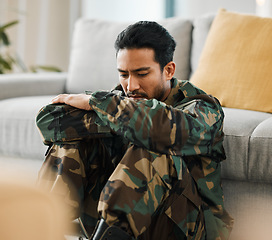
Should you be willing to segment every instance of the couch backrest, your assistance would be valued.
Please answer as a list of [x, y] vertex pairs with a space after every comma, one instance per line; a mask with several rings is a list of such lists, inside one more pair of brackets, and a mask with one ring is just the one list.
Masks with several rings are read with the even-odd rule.
[[[88, 90], [94, 91], [97, 90], [110, 89], [118, 83], [118, 73], [116, 69], [116, 63], [114, 45], [115, 40], [117, 36], [129, 23], [121, 23], [90, 19], [81, 19], [76, 22], [73, 38], [70, 57], [70, 61], [68, 79], [66, 86], [66, 91], [69, 93], [79, 93]], [[190, 75], [190, 62], [192, 35], [193, 26], [191, 21], [180, 18], [169, 18], [158, 22], [166, 28], [175, 39], [177, 43], [174, 59], [177, 65], [176, 75], [174, 76], [180, 79], [188, 79]]]
[[198, 62], [204, 46], [205, 45], [205, 41], [207, 37], [212, 23], [215, 16], [215, 14], [206, 14], [198, 17], [193, 20], [193, 31], [192, 36], [193, 42], [192, 40], [191, 59], [191, 74], [194, 73], [198, 65]]

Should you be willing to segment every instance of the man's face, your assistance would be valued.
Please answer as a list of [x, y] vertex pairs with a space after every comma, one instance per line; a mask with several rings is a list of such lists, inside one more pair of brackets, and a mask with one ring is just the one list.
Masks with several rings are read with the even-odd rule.
[[117, 58], [117, 68], [119, 72], [119, 78], [123, 89], [127, 96], [134, 99], [138, 99], [142, 98], [151, 99], [155, 98], [156, 99], [162, 101], [167, 97], [170, 92], [171, 88], [170, 80], [172, 76], [168, 76], [166, 68], [165, 67], [162, 73], [159, 63], [155, 61], [155, 53], [153, 49], [147, 48], [139, 48], [137, 49], [122, 49], [118, 51]]

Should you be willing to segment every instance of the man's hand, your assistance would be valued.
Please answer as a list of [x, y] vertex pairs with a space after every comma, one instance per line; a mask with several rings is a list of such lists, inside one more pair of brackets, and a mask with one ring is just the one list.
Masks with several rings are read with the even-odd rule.
[[91, 106], [89, 104], [90, 95], [82, 94], [61, 94], [52, 99], [51, 103], [55, 104], [56, 103], [64, 103], [80, 109], [87, 110], [87, 111], [92, 110]]

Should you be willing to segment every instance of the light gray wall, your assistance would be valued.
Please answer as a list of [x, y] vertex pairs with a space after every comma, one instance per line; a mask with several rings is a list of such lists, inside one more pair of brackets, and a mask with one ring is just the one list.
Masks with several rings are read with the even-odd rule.
[[[82, 0], [82, 16], [89, 18], [98, 18], [113, 21], [127, 21], [150, 20], [157, 20], [165, 18], [165, 8], [167, 0]], [[187, 18], [193, 18], [208, 13], [216, 13], [221, 8], [225, 8], [226, 10], [252, 14], [256, 14], [256, 0], [174, 0], [175, 4], [175, 8], [174, 12], [175, 16], [179, 16]]]
[[233, 11], [237, 12], [255, 14], [256, 12], [256, 1], [254, 0], [175, 0], [175, 15], [178, 16], [193, 18], [207, 13], [216, 13], [220, 8], [224, 8], [229, 11]]
[[263, 17], [272, 17], [272, 0], [256, 0], [257, 3], [256, 14]]
[[82, 13], [83, 17], [90, 18], [96, 18], [108, 20], [113, 21], [128, 21], [151, 20], [158, 20], [164, 18], [165, 14], [165, 0], [82, 0]]

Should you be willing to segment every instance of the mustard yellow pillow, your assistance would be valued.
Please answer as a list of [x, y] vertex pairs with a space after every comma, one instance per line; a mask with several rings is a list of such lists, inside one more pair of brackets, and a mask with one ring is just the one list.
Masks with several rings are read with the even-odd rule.
[[213, 22], [200, 58], [198, 67], [192, 77], [191, 82], [208, 93], [218, 98], [223, 106], [228, 107], [268, 112], [272, 113], [272, 18], [265, 18], [249, 15], [234, 13], [221, 9], [216, 16]]

